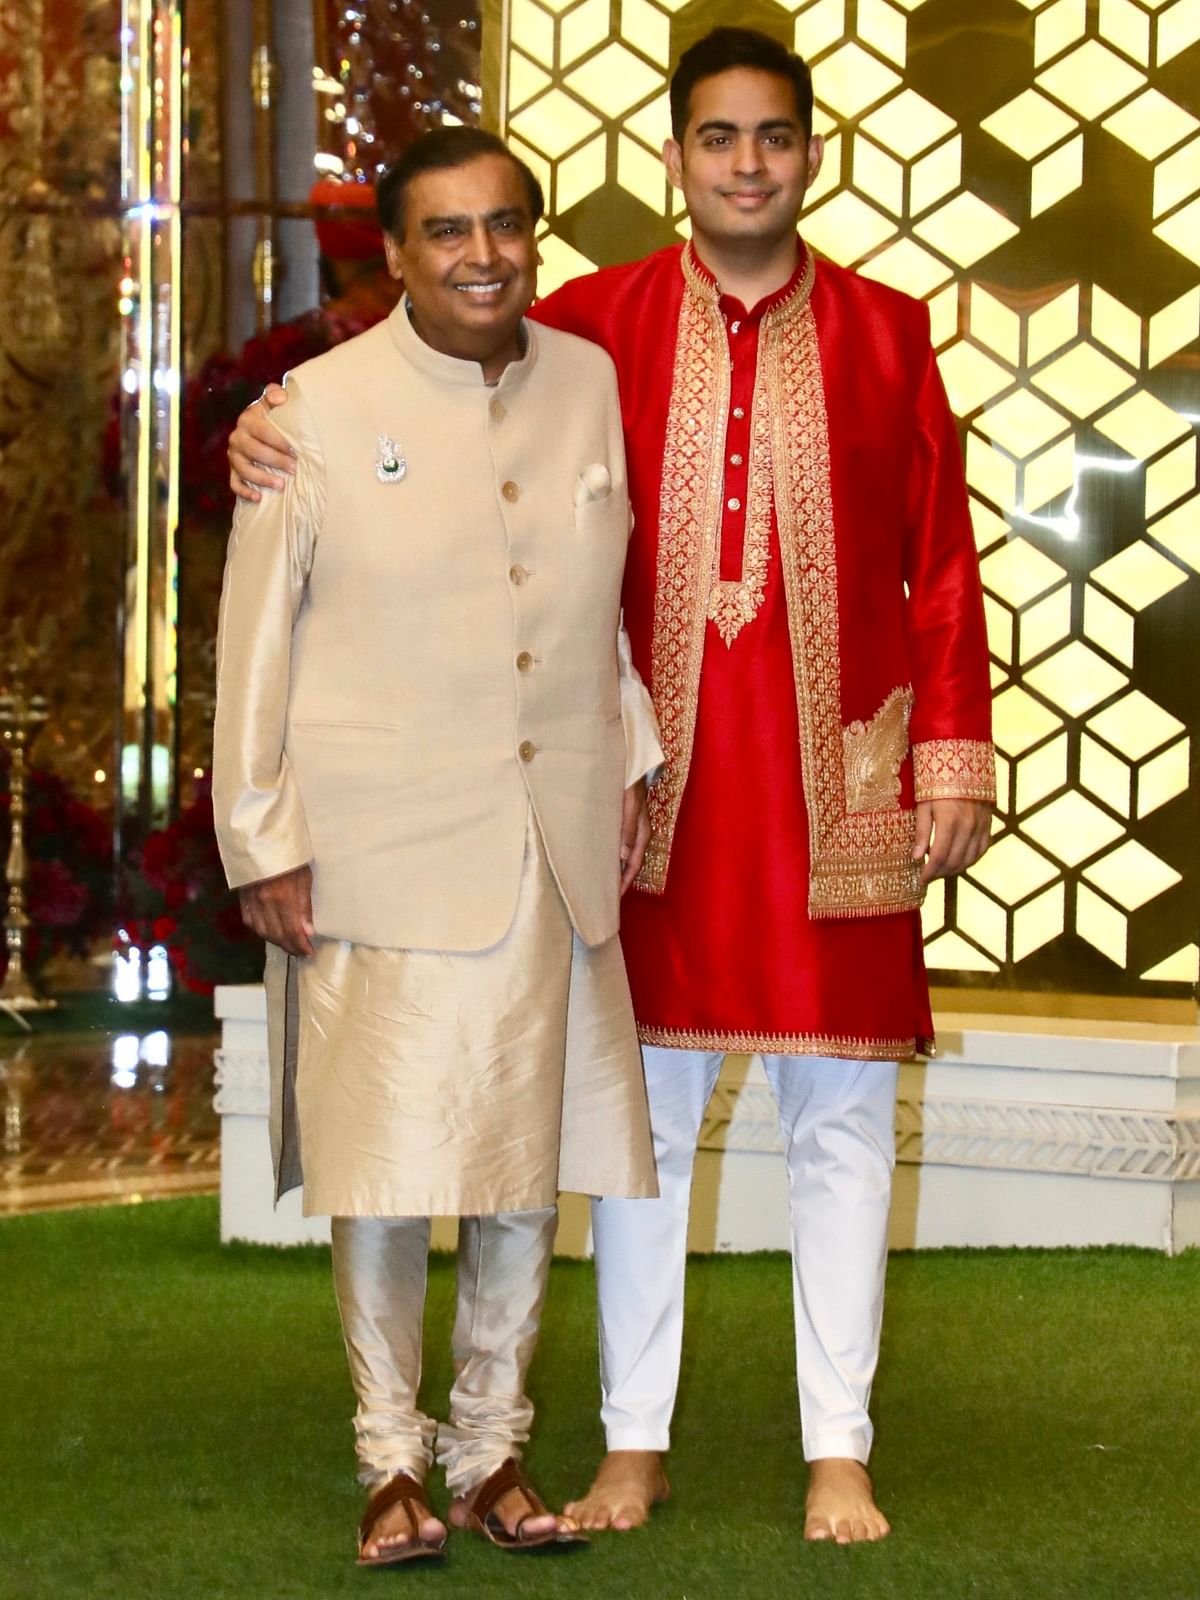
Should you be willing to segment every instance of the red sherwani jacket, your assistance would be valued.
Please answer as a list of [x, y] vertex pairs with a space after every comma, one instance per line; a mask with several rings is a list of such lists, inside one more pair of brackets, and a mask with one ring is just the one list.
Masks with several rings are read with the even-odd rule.
[[571, 282], [539, 305], [533, 315], [604, 345], [617, 364], [635, 521], [624, 587], [625, 622], [659, 717], [667, 763], [650, 799], [654, 834], [636, 894], [626, 898], [622, 933], [640, 1031], [646, 1042], [685, 1047], [886, 1058], [909, 1054], [932, 1034], [920, 947], [918, 866], [911, 860], [916, 799], [994, 797], [987, 653], [978, 570], [955, 427], [936, 368], [924, 305], [801, 251], [792, 282], [750, 311], [720, 291], [689, 245]]

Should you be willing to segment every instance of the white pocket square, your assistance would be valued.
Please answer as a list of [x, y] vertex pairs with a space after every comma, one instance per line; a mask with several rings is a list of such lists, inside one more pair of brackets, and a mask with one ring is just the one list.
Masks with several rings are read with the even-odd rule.
[[576, 507], [608, 497], [612, 485], [610, 471], [604, 463], [593, 463], [584, 467], [576, 484], [574, 494], [574, 503]]

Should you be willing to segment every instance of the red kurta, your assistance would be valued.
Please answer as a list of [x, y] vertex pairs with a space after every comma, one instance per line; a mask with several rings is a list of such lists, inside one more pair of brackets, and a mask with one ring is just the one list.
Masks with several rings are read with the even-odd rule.
[[[676, 248], [572, 282], [537, 306], [534, 316], [603, 344], [618, 366], [635, 523], [623, 597], [636, 663], [650, 681], [678, 784], [663, 783], [650, 885], [626, 897], [622, 934], [641, 1037], [647, 1042], [685, 1047], [891, 1058], [909, 1054], [932, 1034], [917, 911], [917, 893], [904, 860], [915, 787], [903, 735], [909, 702], [921, 798], [958, 793], [987, 799], [988, 682], [978, 577], [955, 432], [929, 347], [927, 313], [918, 303], [822, 262], [802, 283], [805, 260], [790, 285], [749, 311], [717, 290], [695, 258]], [[792, 398], [762, 329], [806, 312], [810, 287], [819, 361], [816, 399]], [[716, 586], [678, 557], [677, 529], [701, 502], [711, 520]], [[829, 546], [823, 552], [799, 526], [796, 505], [822, 493], [831, 502]], [[821, 436], [784, 437], [779, 410], [816, 404]], [[845, 804], [842, 785], [860, 747], [870, 747], [864, 794]], [[806, 677], [797, 658], [822, 654], [827, 639], [836, 659]], [[687, 646], [692, 586], [708, 609]], [[727, 392], [712, 400], [715, 357], [730, 364]], [[900, 746], [880, 785], [880, 753], [899, 730]], [[781, 549], [781, 491], [796, 553]], [[698, 318], [695, 290], [709, 296], [708, 322]], [[813, 839], [832, 872], [814, 873]], [[821, 794], [820, 815], [811, 817], [805, 791]]]

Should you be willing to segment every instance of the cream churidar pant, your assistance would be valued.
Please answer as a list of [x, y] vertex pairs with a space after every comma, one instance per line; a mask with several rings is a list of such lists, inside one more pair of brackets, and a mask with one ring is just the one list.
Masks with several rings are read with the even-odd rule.
[[[299, 966], [299, 1048], [295, 1084], [307, 1213], [331, 1213], [335, 1287], [358, 1404], [356, 1426], [360, 1479], [372, 1487], [403, 1469], [422, 1479], [436, 1449], [452, 1492], [463, 1493], [489, 1474], [527, 1438], [532, 1414], [523, 1384], [536, 1339], [552, 1248], [558, 1187], [594, 1194], [654, 1195], [655, 1182], [643, 1082], [629, 994], [617, 938], [590, 949], [575, 936], [531, 813], [517, 909], [508, 935], [490, 950], [467, 953], [380, 950], [331, 940], [315, 940], [315, 955]], [[417, 1410], [429, 1221], [431, 1214], [460, 1215], [457, 1312], [449, 1424], [440, 1430]]]
[[[797, 1056], [762, 1056], [778, 1109], [789, 1179], [797, 1372], [805, 1458], [835, 1456], [867, 1461], [873, 1434], [867, 1408], [879, 1350], [894, 1144], [896, 1064]], [[592, 1203], [604, 1420], [608, 1449], [666, 1450], [679, 1377], [689, 1201], [696, 1145], [723, 1055], [647, 1046], [643, 1052], [660, 1189], [659, 1200], [600, 1200]]]
[[402, 1470], [423, 1481], [436, 1449], [452, 1494], [465, 1494], [519, 1449], [528, 1438], [534, 1410], [524, 1393], [525, 1378], [536, 1342], [556, 1226], [556, 1208], [461, 1219], [457, 1266], [457, 1310], [453, 1336], [454, 1380], [449, 1399], [449, 1423], [439, 1426], [416, 1407], [421, 1371], [422, 1318], [430, 1228], [429, 1218], [333, 1218], [332, 1227], [334, 1282], [357, 1402], [355, 1426], [360, 1481], [371, 1490]]

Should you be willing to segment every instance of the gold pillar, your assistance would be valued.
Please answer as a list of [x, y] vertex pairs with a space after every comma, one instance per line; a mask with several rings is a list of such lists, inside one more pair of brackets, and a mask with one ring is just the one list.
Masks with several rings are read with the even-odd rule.
[[178, 523], [181, 365], [181, 171], [184, 137], [183, 104], [186, 65], [182, 36], [182, 0], [125, 0], [122, 9], [122, 211], [125, 271], [119, 287], [122, 318], [122, 429], [126, 461], [127, 511], [121, 639], [121, 701], [118, 725], [119, 761], [118, 836], [123, 849], [169, 817], [176, 801], [177, 687], [177, 579], [176, 536]]
[[275, 254], [275, 225], [276, 179], [274, 105], [276, 66], [272, 50], [272, 0], [254, 0], [250, 86], [254, 111], [254, 142], [256, 185], [256, 218], [257, 236], [254, 258], [254, 280], [256, 295], [256, 329], [261, 334], [274, 323], [273, 301], [277, 269]]

